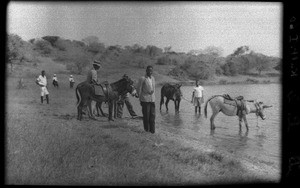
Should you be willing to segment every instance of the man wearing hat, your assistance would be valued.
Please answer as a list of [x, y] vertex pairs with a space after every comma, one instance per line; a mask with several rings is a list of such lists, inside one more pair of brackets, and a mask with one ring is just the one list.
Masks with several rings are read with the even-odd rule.
[[[102, 92], [103, 92], [99, 85], [101, 84], [98, 81], [98, 76], [97, 72], [99, 71], [102, 66], [101, 67], [101, 62], [96, 60], [94, 60], [93, 64], [93, 68], [89, 71], [87, 75], [87, 79], [86, 81], [90, 84], [94, 85], [95, 93], [97, 95], [101, 93]], [[94, 119], [95, 119], [95, 116], [94, 118], [93, 113], [90, 113], [91, 118]], [[98, 85], [100, 87], [95, 87]]]
[[58, 87], [58, 81], [55, 73], [53, 76], [53, 85], [54, 87]]
[[102, 66], [101, 67], [101, 62], [96, 60], [95, 59], [93, 63], [93, 67], [88, 73], [87, 78], [87, 82], [91, 84], [99, 85], [97, 76], [97, 72], [99, 71]]
[[74, 79], [72, 75], [70, 75], [69, 80], [70, 84], [70, 88], [73, 88], [74, 83], [75, 83]]

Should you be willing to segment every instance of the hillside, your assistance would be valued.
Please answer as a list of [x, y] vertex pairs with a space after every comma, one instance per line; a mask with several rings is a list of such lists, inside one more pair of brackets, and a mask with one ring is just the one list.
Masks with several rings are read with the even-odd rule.
[[247, 46], [240, 47], [232, 54], [226, 57], [222, 57], [219, 48], [213, 47], [209, 47], [200, 54], [191, 53], [178, 53], [170, 50], [164, 51], [158, 47], [149, 45], [145, 47], [136, 44], [132, 46], [106, 46], [100, 42], [90, 41], [89, 42], [64, 39], [57, 36], [46, 36], [39, 39], [32, 39], [27, 42], [23, 40], [17, 35], [8, 35], [8, 45], [7, 52], [8, 56], [7, 67], [7, 72], [11, 75], [17, 75], [20, 77], [34, 77], [38, 75], [43, 68], [49, 76], [56, 74], [67, 76], [72, 74], [79, 80], [83, 80], [94, 59], [103, 61], [103, 68], [99, 74], [99, 79], [111, 82], [119, 78], [124, 74], [128, 74], [132, 79], [136, 80], [141, 76], [145, 74], [145, 69], [148, 64], [154, 66], [154, 74], [158, 84], [169, 82], [179, 82], [185, 85], [190, 85], [196, 80], [201, 80], [203, 84], [210, 84], [269, 83], [280, 82], [281, 72], [281, 59], [279, 58], [266, 56], [249, 50]]

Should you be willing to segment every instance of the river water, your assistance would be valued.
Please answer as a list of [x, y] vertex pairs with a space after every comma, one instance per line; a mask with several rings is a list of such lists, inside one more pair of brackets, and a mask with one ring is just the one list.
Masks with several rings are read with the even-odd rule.
[[[245, 158], [252, 161], [257, 161], [273, 168], [280, 173], [281, 159], [281, 111], [282, 107], [281, 100], [281, 84], [256, 84], [250, 85], [226, 85], [204, 86], [205, 102], [211, 95], [224, 94], [228, 94], [233, 97], [241, 95], [248, 100], [256, 99], [263, 102], [273, 107], [265, 109], [264, 114], [268, 117], [264, 120], [257, 118], [255, 114], [248, 114], [247, 118], [249, 126], [249, 132], [246, 131], [246, 127], [242, 123], [242, 132], [239, 131], [238, 119], [237, 116], [227, 116], [221, 113], [216, 116], [215, 121], [216, 129], [212, 132], [210, 129], [210, 123], [209, 119], [211, 115], [211, 108], [208, 104], [208, 118], [204, 118], [204, 105], [202, 105], [202, 115], [195, 114], [194, 108], [190, 102], [193, 86], [182, 86], [181, 88], [184, 98], [189, 100], [182, 100], [180, 106], [180, 112], [175, 114], [174, 104], [173, 100], [169, 102], [169, 112], [166, 112], [165, 106], [162, 106], [162, 111], [159, 110], [160, 96], [160, 87], [156, 87], [156, 125], [158, 129], [181, 135], [196, 142], [213, 148], [216, 150], [222, 150], [231, 153], [239, 158]], [[141, 115], [141, 108], [138, 100], [132, 98], [131, 100], [138, 115]], [[129, 115], [127, 109], [124, 109], [124, 115]]]

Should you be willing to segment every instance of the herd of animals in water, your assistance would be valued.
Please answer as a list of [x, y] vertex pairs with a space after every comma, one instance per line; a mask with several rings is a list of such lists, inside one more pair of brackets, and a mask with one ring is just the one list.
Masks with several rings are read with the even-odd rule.
[[[92, 100], [96, 101], [97, 110], [100, 110], [102, 115], [105, 116], [101, 108], [101, 104], [105, 102], [108, 104], [108, 119], [109, 121], [113, 120], [113, 112], [116, 119], [116, 103], [120, 95], [126, 93], [131, 93], [136, 92], [134, 82], [128, 77], [119, 80], [110, 84], [102, 85], [104, 95], [95, 95], [93, 87], [89, 84], [83, 82], [77, 85], [76, 90], [77, 104], [77, 108], [78, 114], [77, 119], [80, 120], [82, 119], [83, 109], [84, 107], [88, 108], [88, 114], [93, 111], [91, 105]], [[215, 95], [206, 100], [204, 104], [204, 114], [207, 119], [208, 114], [207, 111], [208, 104], [210, 104], [212, 114], [210, 118], [210, 127], [212, 131], [216, 128], [214, 120], [220, 111], [227, 116], [238, 116], [239, 122], [239, 127], [241, 130], [242, 122], [244, 122], [247, 132], [249, 129], [246, 115], [253, 113], [258, 117], [265, 121], [264, 109], [272, 107], [271, 105], [265, 105], [263, 102], [255, 100], [245, 100], [243, 96], [240, 96], [233, 98], [227, 94], [222, 95]], [[160, 110], [161, 112], [163, 104], [165, 104], [166, 111], [168, 111], [168, 104], [170, 100], [174, 101], [175, 112], [179, 113], [180, 103], [182, 99], [186, 99], [183, 96], [180, 88], [182, 84], [175, 84], [167, 83], [162, 86], [161, 91]], [[166, 98], [166, 101], [163, 99]]]

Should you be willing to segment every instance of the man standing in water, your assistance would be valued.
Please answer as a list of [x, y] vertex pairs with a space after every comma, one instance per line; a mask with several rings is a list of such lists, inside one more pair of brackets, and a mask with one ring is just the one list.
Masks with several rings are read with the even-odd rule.
[[204, 102], [204, 93], [203, 95], [204, 88], [200, 85], [199, 81], [196, 81], [196, 86], [193, 91], [192, 95], [192, 99], [191, 104], [192, 102], [195, 107], [195, 113], [199, 112], [200, 115], [201, 113], [201, 104], [205, 103]]
[[41, 75], [39, 75], [36, 81], [36, 84], [40, 86], [41, 90], [41, 103], [43, 103], [44, 96], [46, 96], [47, 104], [49, 104], [49, 93], [47, 89], [47, 79], [45, 73], [44, 69], [43, 71], [42, 69]]
[[147, 132], [155, 133], [155, 80], [153, 76], [152, 75], [153, 71], [153, 67], [151, 66], [147, 66], [146, 71], [146, 75], [140, 78], [138, 82], [137, 89], [138, 94], [142, 108], [143, 120], [144, 130]]

